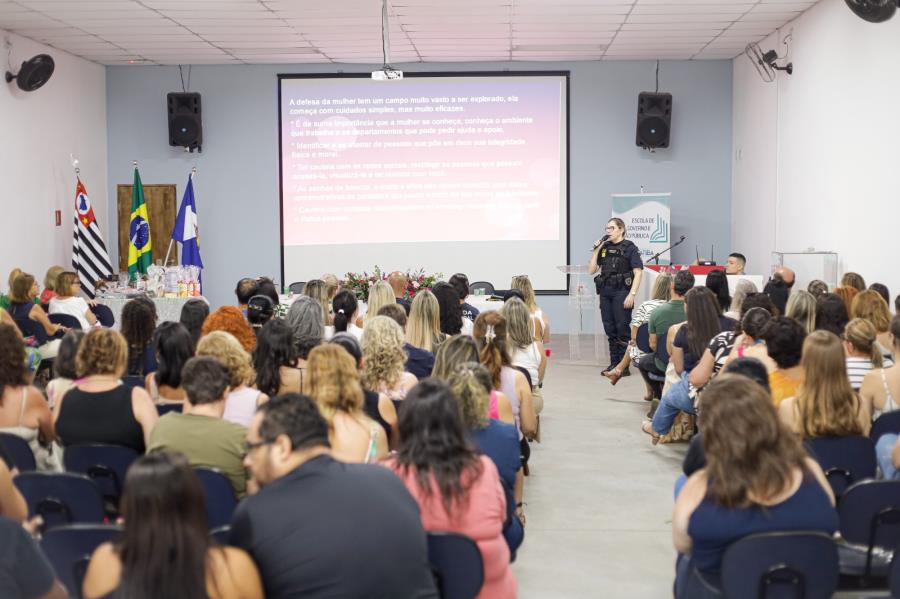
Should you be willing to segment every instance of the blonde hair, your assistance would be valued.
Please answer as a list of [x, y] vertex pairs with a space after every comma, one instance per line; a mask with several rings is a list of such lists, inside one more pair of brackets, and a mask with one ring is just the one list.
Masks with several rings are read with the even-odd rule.
[[785, 315], [799, 323], [807, 334], [812, 333], [815, 329], [816, 308], [817, 302], [815, 295], [805, 290], [799, 289], [793, 291], [790, 295], [786, 304]]
[[43, 283], [44, 288], [58, 293], [57, 284], [59, 275], [65, 272], [65, 268], [61, 266], [51, 266], [47, 271], [44, 278]]
[[8, 278], [8, 285], [9, 289], [11, 289], [16, 278], [21, 275], [25, 273], [19, 268], [13, 268], [10, 272]]
[[877, 332], [875, 326], [868, 320], [861, 318], [854, 318], [845, 327], [844, 339], [853, 345], [856, 350], [862, 353], [867, 354], [874, 367], [880, 368], [883, 364], [883, 357], [879, 347], [876, 341]]
[[502, 315], [506, 319], [507, 327], [507, 333], [512, 346], [515, 348], [528, 348], [534, 341], [533, 328], [531, 316], [527, 306], [523, 301], [515, 297], [513, 297], [506, 301], [500, 311]]
[[451, 337], [442, 343], [435, 354], [434, 364], [431, 376], [437, 379], [447, 381], [454, 370], [462, 364], [469, 362], [479, 363], [479, 347], [472, 336], [459, 334]]
[[858, 415], [860, 404], [858, 397], [852, 390], [847, 373], [844, 351], [839, 338], [829, 331], [819, 330], [808, 335], [803, 345], [801, 363], [804, 375], [804, 379], [797, 396], [797, 406], [801, 421], [801, 432], [804, 437], [847, 436], [863, 434]]
[[73, 295], [72, 287], [79, 279], [77, 273], [69, 271], [65, 271], [58, 274], [55, 280], [55, 291], [58, 297], [69, 297]]
[[331, 305], [328, 286], [325, 282], [319, 279], [315, 279], [306, 283], [302, 294], [310, 297], [314, 299], [320, 304], [323, 315], [323, 322], [325, 326], [329, 326], [333, 325], [333, 321], [329, 309]]
[[355, 360], [344, 348], [336, 344], [325, 344], [314, 348], [309, 354], [307, 366], [309, 374], [310, 396], [317, 404], [325, 420], [331, 425], [336, 412], [345, 412], [351, 414], [360, 414], [365, 400]]
[[214, 331], [204, 335], [197, 344], [196, 356], [209, 356], [218, 360], [228, 369], [230, 376], [229, 386], [233, 389], [243, 385], [251, 385], [255, 380], [255, 372], [249, 355], [239, 341], [230, 333], [223, 331]]
[[490, 374], [485, 367], [477, 362], [467, 362], [457, 366], [450, 375], [448, 382], [451, 390], [458, 401], [464, 426], [469, 429], [482, 428], [488, 424], [489, 418], [490, 395], [492, 382]]
[[443, 339], [440, 328], [439, 305], [435, 296], [429, 290], [422, 290], [415, 295], [412, 302], [406, 332], [406, 341], [416, 347], [430, 352], [434, 352]]
[[128, 345], [123, 335], [117, 331], [107, 328], [92, 328], [83, 338], [78, 348], [75, 359], [75, 367], [78, 378], [94, 375], [112, 375], [121, 376], [126, 370], [128, 355]]
[[671, 287], [673, 280], [673, 276], [669, 273], [659, 273], [653, 287], [650, 299], [668, 301], [671, 299]]
[[857, 294], [852, 300], [850, 314], [854, 318], [861, 318], [870, 322], [878, 333], [882, 333], [888, 331], [891, 320], [891, 315], [889, 306], [882, 296], [873, 290], [864, 290]]
[[403, 348], [404, 339], [402, 330], [399, 324], [391, 318], [384, 316], [375, 316], [367, 324], [362, 340], [362, 349], [364, 364], [363, 382], [368, 389], [377, 390], [383, 385], [390, 389], [396, 386], [404, 369], [407, 355]]
[[396, 300], [393, 290], [389, 284], [385, 281], [380, 281], [370, 286], [367, 307], [367, 321], [369, 316], [373, 317], [377, 315], [380, 308], [386, 305], [395, 304]]
[[534, 289], [527, 275], [520, 275], [512, 278], [511, 283], [511, 289], [515, 289], [520, 291], [523, 294], [525, 303], [529, 310], [529, 312], [534, 312], [538, 307], [536, 302]]
[[333, 299], [338, 290], [340, 286], [340, 282], [336, 275], [330, 273], [326, 273], [322, 275], [321, 280], [325, 283], [326, 287], [327, 295], [329, 301]]

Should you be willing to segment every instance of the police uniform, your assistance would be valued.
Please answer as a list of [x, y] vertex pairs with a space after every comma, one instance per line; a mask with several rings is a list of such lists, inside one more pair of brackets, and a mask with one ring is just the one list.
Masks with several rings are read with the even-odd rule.
[[643, 264], [639, 250], [635, 244], [626, 238], [616, 244], [608, 243], [601, 248], [597, 257], [597, 263], [601, 272], [594, 278], [597, 291], [604, 329], [608, 338], [611, 361], [613, 367], [622, 360], [631, 337], [630, 331], [631, 309], [625, 309], [624, 302], [628, 296], [634, 279], [633, 269], [643, 269]]

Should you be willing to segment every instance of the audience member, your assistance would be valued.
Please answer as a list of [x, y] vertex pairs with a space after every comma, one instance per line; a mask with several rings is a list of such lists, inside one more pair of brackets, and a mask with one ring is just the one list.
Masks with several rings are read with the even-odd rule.
[[866, 285], [864, 279], [860, 274], [853, 272], [846, 272], [842, 277], [840, 285], [844, 287], [851, 287], [860, 292], [866, 290]]
[[406, 334], [406, 339], [408, 343], [418, 348], [435, 354], [437, 350], [446, 337], [441, 331], [440, 312], [438, 301], [430, 290], [425, 289], [418, 292], [412, 301]]
[[433, 287], [432, 292], [437, 300], [439, 308], [440, 329], [443, 334], [450, 336], [464, 332], [471, 334], [470, 325], [468, 331], [464, 331], [465, 326], [465, 322], [472, 323], [466, 319], [463, 319], [461, 306], [458, 301], [458, 294], [456, 290], [446, 282], [439, 282]]
[[370, 319], [362, 340], [363, 364], [363, 384], [367, 389], [387, 395], [391, 400], [398, 401], [404, 399], [409, 390], [417, 383], [416, 376], [404, 371], [407, 356], [403, 348], [404, 342], [402, 328], [393, 320], [384, 316], [376, 316]]
[[98, 323], [97, 319], [87, 303], [83, 298], [76, 295], [81, 289], [81, 283], [77, 273], [66, 271], [58, 274], [55, 280], [55, 291], [53, 296], [49, 301], [48, 314], [63, 314], [71, 316], [77, 319], [82, 329], [86, 330]]
[[344, 289], [337, 293], [332, 301], [334, 324], [334, 333], [347, 332], [354, 335], [360, 341], [363, 335], [363, 329], [355, 324], [359, 316], [358, 303], [356, 296], [350, 290]]
[[[13, 478], [18, 473], [11, 461], [5, 447], [0, 443], [0, 481], [0, 517], [14, 521], [20, 525], [26, 525], [28, 521], [28, 506], [23, 496], [14, 483]], [[0, 574], [0, 581], [4, 580], [2, 574]], [[0, 582], [0, 589], [2, 589], [2, 582]]]
[[218, 547], [209, 535], [203, 488], [184, 456], [175, 452], [159, 451], [140, 458], [128, 469], [121, 502], [124, 528], [120, 541], [100, 545], [91, 557], [83, 584], [84, 598], [127, 597], [131, 599], [155, 599], [165, 597], [208, 597], [212, 599], [262, 599], [263, 593], [259, 572], [247, 553], [235, 547]]
[[817, 298], [816, 312], [815, 329], [828, 331], [838, 336], [842, 335], [846, 326], [849, 321], [849, 312], [846, 303], [838, 296], [832, 293], [826, 293]]
[[391, 287], [396, 303], [402, 306], [408, 315], [411, 307], [410, 301], [405, 298], [408, 284], [408, 278], [405, 274], [395, 271], [390, 274], [388, 278], [388, 282]]
[[877, 293], [883, 298], [886, 304], [890, 305], [890, 294], [887, 286], [881, 283], [873, 283], [869, 285], [868, 289]]
[[389, 305], [396, 305], [396, 301], [394, 296], [394, 292], [389, 284], [385, 281], [380, 281], [370, 286], [366, 314], [364, 322], [371, 318], [375, 317], [382, 306]]
[[157, 370], [156, 350], [153, 344], [153, 340], [156, 324], [156, 312], [152, 302], [136, 298], [129, 301], [123, 306], [121, 314], [120, 330], [126, 341], [128, 350], [128, 356], [125, 374], [129, 376], [138, 376], [143, 377]]
[[831, 536], [837, 528], [838, 520], [830, 487], [819, 465], [805, 453], [801, 442], [780, 423], [768, 395], [759, 385], [742, 375], [722, 374], [703, 393], [703, 407], [700, 418], [707, 465], [689, 478], [676, 501], [672, 521], [674, 544], [679, 554], [675, 594], [678, 599], [686, 598], [692, 570], [714, 577], [719, 573], [724, 552], [731, 543], [754, 533], [796, 530], [819, 530]]
[[293, 302], [288, 312], [286, 320], [293, 333], [293, 339], [298, 359], [297, 366], [301, 373], [300, 388], [305, 390], [302, 373], [306, 366], [306, 361], [311, 350], [323, 342], [327, 335], [326, 328], [323, 324], [317, 302], [311, 298], [302, 295]]
[[54, 454], [52, 442], [57, 438], [51, 412], [41, 392], [28, 382], [28, 372], [25, 362], [25, 344], [12, 325], [0, 324], [0, 432], [16, 435], [27, 441], [41, 470], [48, 470], [58, 468], [59, 462], [58, 455]]
[[715, 296], [720, 306], [723, 313], [730, 309], [732, 299], [730, 295], [729, 287], [727, 277], [724, 270], [713, 270], [707, 275], [706, 279], [705, 286], [711, 290]]
[[125, 386], [120, 379], [125, 373], [128, 360], [128, 347], [123, 335], [111, 329], [94, 328], [85, 335], [76, 355], [76, 368], [78, 379], [73, 387], [57, 401], [53, 412], [56, 432], [64, 446], [91, 443], [103, 443], [127, 446], [143, 454], [153, 428], [158, 419], [157, 410], [144, 388]]
[[729, 275], [741, 275], [745, 273], [746, 258], [742, 253], [734, 252], [727, 257], [725, 268], [725, 273]]
[[817, 301], [814, 295], [807, 291], [803, 290], [794, 290], [790, 295], [786, 307], [785, 316], [793, 319], [799, 323], [807, 335], [815, 330], [816, 311]]
[[[464, 364], [474, 363], [478, 364], [480, 359], [478, 345], [470, 335], [456, 335], [447, 340], [438, 351], [435, 362], [433, 378], [448, 382], [454, 372]], [[516, 425], [516, 416], [511, 401], [505, 394], [492, 387], [489, 391], [487, 411], [485, 413], [485, 417]]]
[[77, 377], [75, 358], [85, 332], [80, 330], [70, 330], [62, 338], [57, 355], [53, 362], [53, 378], [47, 385], [45, 391], [49, 408], [52, 410], [57, 402], [75, 383]]
[[779, 406], [779, 413], [783, 422], [804, 438], [868, 434], [871, 421], [865, 406], [853, 391], [848, 378], [841, 340], [835, 335], [827, 331], [814, 331], [804, 341], [801, 363], [803, 371], [803, 382], [796, 397], [784, 399]]
[[187, 402], [182, 412], [170, 412], [161, 417], [152, 431], [147, 449], [148, 453], [161, 449], [173, 450], [183, 453], [192, 467], [218, 468], [228, 478], [237, 497], [243, 496], [246, 490], [246, 475], [243, 465], [246, 428], [223, 419], [230, 378], [230, 374], [225, 366], [213, 357], [196, 357], [189, 360], [183, 370]]
[[637, 364], [639, 370], [646, 384], [653, 392], [653, 398], [659, 398], [662, 393], [662, 387], [659, 382], [651, 379], [650, 375], [661, 377], [665, 374], [667, 363], [663, 362], [656, 354], [660, 337], [662, 343], [666, 343], [666, 337], [670, 327], [685, 321], [684, 295], [694, 287], [694, 275], [685, 270], [676, 273], [673, 279], [669, 301], [653, 310], [648, 321], [649, 344], [654, 353], [644, 355]]
[[[884, 413], [900, 409], [900, 369], [895, 361], [892, 365], [883, 364], [881, 368], [875, 368], [864, 377], [859, 393], [867, 412], [872, 414], [873, 421]], [[891, 339], [891, 348], [895, 356], [900, 356], [900, 316], [895, 316], [891, 321], [890, 327]]]
[[742, 311], [742, 306], [745, 299], [748, 295], [758, 293], [759, 291], [755, 284], [750, 279], [741, 279], [736, 283], [734, 292], [729, 309], [724, 314], [725, 316], [739, 321]]
[[326, 344], [311, 350], [309, 359], [310, 396], [317, 404], [329, 427], [329, 437], [332, 457], [343, 462], [354, 463], [373, 463], [387, 455], [389, 447], [387, 432], [364, 412], [364, 395], [356, 362], [344, 348], [336, 344]]
[[527, 275], [520, 275], [512, 278], [510, 285], [510, 289], [520, 291], [523, 295], [523, 299], [531, 314], [534, 321], [534, 334], [536, 338], [541, 339], [543, 343], [549, 343], [550, 339], [550, 318], [537, 304], [534, 290], [531, 281]]
[[795, 281], [795, 275], [792, 269], [783, 266], [776, 268], [772, 276], [765, 286], [763, 292], [770, 296], [778, 312], [772, 312], [773, 316], [778, 316], [784, 314], [788, 297]]
[[501, 313], [506, 320], [508, 333], [508, 345], [511, 363], [514, 367], [523, 368], [528, 372], [531, 384], [533, 406], [536, 414], [541, 414], [544, 405], [542, 390], [547, 361], [543, 343], [533, 335], [532, 319], [529, 311], [525, 303], [518, 299], [513, 299], [504, 303]]
[[403, 348], [407, 355], [405, 370], [415, 376], [419, 379], [426, 378], [431, 375], [434, 366], [435, 356], [431, 352], [415, 347], [406, 340], [406, 335], [408, 320], [407, 312], [397, 303], [384, 306], [379, 310], [377, 315], [386, 316], [392, 319], [400, 325], [404, 335], [404, 343]]
[[[306, 363], [300, 366], [293, 332], [286, 322], [280, 319], [268, 321], [262, 328], [257, 339], [257, 344], [252, 353], [252, 362], [256, 374], [255, 387], [263, 393], [271, 397], [286, 392], [303, 392], [308, 384], [305, 380]], [[319, 309], [315, 308], [317, 314]]]
[[891, 357], [891, 340], [889, 330], [891, 315], [889, 306], [877, 292], [872, 290], [864, 290], [855, 296], [852, 302], [850, 313], [851, 318], [862, 318], [872, 324], [876, 332], [876, 340], [882, 354], [886, 357]]
[[327, 298], [329, 302], [336, 296], [337, 292], [341, 290], [341, 282], [333, 273], [325, 273], [319, 278], [326, 284]]
[[833, 293], [842, 299], [845, 305], [848, 315], [852, 315], [852, 305], [854, 299], [859, 292], [855, 287], [842, 286], [834, 288]]
[[[8, 299], [9, 303], [7, 310], [14, 320], [19, 321], [27, 320], [34, 321], [43, 331], [47, 337], [62, 336], [67, 329], [59, 324], [51, 323], [46, 313], [37, 302], [39, 292], [38, 285], [32, 275], [25, 273], [19, 273], [11, 283], [10, 292]], [[44, 343], [40, 343], [36, 340], [42, 359], [53, 359], [58, 352], [60, 338], [48, 339]]]
[[469, 280], [466, 274], [462, 273], [456, 273], [449, 278], [448, 283], [456, 290], [459, 297], [463, 318], [467, 319], [473, 322], [479, 313], [478, 309], [466, 302], [469, 294]]
[[270, 299], [273, 307], [274, 317], [283, 318], [287, 311], [287, 306], [281, 303], [281, 299], [279, 289], [275, 282], [269, 277], [259, 277], [257, 280], [258, 285], [256, 295], [261, 295]]
[[312, 400], [302, 395], [290, 394], [274, 398], [261, 407], [248, 431], [246, 464], [260, 490], [240, 503], [232, 521], [230, 544], [248, 550], [260, 570], [267, 599], [308, 598], [370, 599], [375, 588], [382, 597], [438, 599], [428, 562], [426, 537], [417, 505], [395, 475], [375, 465], [344, 464], [334, 459], [329, 452], [329, 427]]
[[328, 288], [324, 281], [317, 279], [313, 279], [304, 285], [303, 295], [310, 297], [315, 300], [321, 306], [323, 321], [326, 330], [323, 338], [328, 339], [334, 334], [333, 321], [331, 310], [331, 299], [328, 295]]
[[407, 405], [401, 410], [399, 424], [401, 444], [397, 453], [386, 461], [385, 465], [396, 473], [419, 504], [423, 526], [426, 530], [454, 532], [467, 536], [477, 542], [484, 564], [484, 582], [477, 599], [511, 599], [516, 597], [517, 586], [510, 567], [510, 550], [502, 534], [507, 508], [497, 468], [488, 456], [478, 455], [466, 435], [457, 402], [446, 383], [428, 379], [419, 384], [410, 394]]
[[813, 295], [817, 299], [823, 295], [827, 294], [829, 292], [829, 288], [827, 284], [823, 281], [815, 279], [809, 283], [807, 287], [807, 291]]
[[37, 542], [20, 523], [6, 517], [0, 517], [0, 596], [18, 599], [67, 599], [69, 595], [57, 579], [53, 568], [42, 552]]
[[870, 321], [860, 318], [855, 318], [847, 324], [842, 340], [846, 356], [846, 367], [851, 386], [854, 391], [859, 391], [865, 376], [875, 368], [889, 367], [893, 365], [893, 361], [883, 359], [881, 348], [876, 341], [876, 333], [875, 328]]
[[763, 330], [761, 336], [765, 342], [768, 355], [775, 364], [776, 368], [769, 371], [768, 382], [774, 404], [778, 408], [784, 399], [797, 395], [803, 382], [804, 372], [801, 362], [803, 347], [807, 334], [798, 322], [788, 317], [773, 317]]
[[230, 374], [229, 386], [230, 390], [226, 399], [223, 416], [224, 420], [247, 427], [252, 419], [257, 407], [268, 399], [267, 395], [252, 387], [255, 381], [255, 375], [249, 355], [235, 337], [224, 331], [214, 331], [202, 337], [196, 351], [196, 356], [209, 356], [217, 359], [226, 367]]
[[61, 266], [55, 265], [49, 268], [45, 274], [43, 285], [44, 288], [39, 297], [39, 302], [42, 304], [49, 304], [52, 298], [58, 296], [57, 287], [58, 278], [61, 273], [65, 272], [65, 268]]
[[201, 330], [201, 337], [216, 331], [227, 332], [238, 341], [246, 352], [251, 352], [256, 344], [256, 336], [246, 319], [245, 314], [233, 306], [222, 306], [210, 314], [206, 319]]
[[159, 325], [154, 333], [153, 339], [158, 367], [157, 371], [146, 376], [144, 386], [155, 403], [183, 402], [185, 398], [185, 393], [182, 387], [182, 370], [187, 361], [194, 355], [195, 346], [189, 332], [182, 324], [174, 322], [164, 322]]
[[251, 297], [257, 295], [259, 286], [257, 279], [246, 277], [239, 280], [235, 289], [235, 293], [239, 309], [245, 317], [246, 315], [247, 306]]
[[275, 316], [276, 308], [279, 304], [275, 304], [268, 296], [259, 294], [251, 297], [247, 304], [246, 313], [246, 318], [254, 333], [258, 336], [260, 329]]
[[759, 307], [747, 309], [740, 322], [739, 333], [735, 340], [728, 360], [744, 357], [750, 357], [761, 361], [770, 373], [777, 367], [769, 355], [766, 343], [762, 336], [764, 329], [772, 318], [772, 314], [766, 309]]
[[491, 379], [487, 369], [476, 361], [461, 364], [452, 372], [446, 381], [458, 402], [462, 423], [478, 450], [491, 459], [498, 471], [506, 499], [506, 517], [503, 529], [503, 534], [513, 558], [524, 537], [524, 530], [521, 522], [515, 515], [515, 504], [514, 491], [518, 472], [521, 468], [520, 451], [517, 432], [513, 424], [499, 421], [494, 417], [486, 416], [490, 409]]
[[[397, 415], [397, 409], [394, 403], [387, 395], [363, 388], [363, 410], [368, 417], [380, 425], [385, 432], [391, 448], [395, 447], [398, 441], [396, 433]], [[343, 348], [353, 359], [356, 365], [357, 372], [361, 375], [363, 371], [362, 349], [358, 340], [352, 335], [348, 333], [339, 333], [330, 342]], [[403, 308], [399, 304], [395, 304], [396, 308], [403, 312]], [[384, 311], [385, 307], [380, 311]]]
[[210, 312], [209, 305], [204, 299], [198, 298], [190, 298], [182, 307], [179, 320], [186, 328], [191, 336], [194, 346], [199, 342], [203, 325]]

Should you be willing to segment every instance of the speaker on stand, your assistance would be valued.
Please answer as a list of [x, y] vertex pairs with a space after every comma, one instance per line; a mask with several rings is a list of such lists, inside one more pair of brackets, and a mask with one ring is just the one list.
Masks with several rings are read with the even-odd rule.
[[201, 97], [199, 93], [191, 92], [173, 92], [167, 94], [168, 129], [169, 141], [170, 146], [183, 147], [187, 151], [191, 152], [195, 150], [202, 153]]

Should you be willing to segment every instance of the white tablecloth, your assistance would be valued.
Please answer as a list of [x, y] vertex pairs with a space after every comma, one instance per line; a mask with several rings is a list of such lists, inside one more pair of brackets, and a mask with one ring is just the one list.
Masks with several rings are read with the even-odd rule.
[[[650, 299], [651, 293], [659, 273], [652, 269], [644, 268], [642, 279], [635, 301], [635, 307], [637, 307], [644, 301]], [[758, 291], [762, 291], [764, 284], [764, 278], [760, 275], [748, 275], [727, 275], [730, 293], [734, 293], [738, 281], [745, 279], [749, 280], [755, 284]], [[695, 286], [704, 286], [706, 281], [706, 275], [694, 275], [695, 279]]]
[[[158, 315], [157, 324], [168, 321], [179, 321], [182, 308], [187, 301], [193, 298], [150, 298], [156, 306], [157, 314]], [[112, 310], [115, 318], [115, 324], [113, 328], [120, 329], [121, 314], [123, 307], [131, 298], [117, 298], [105, 297], [103, 298], [97, 298], [97, 302], [107, 306]]]

